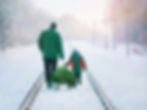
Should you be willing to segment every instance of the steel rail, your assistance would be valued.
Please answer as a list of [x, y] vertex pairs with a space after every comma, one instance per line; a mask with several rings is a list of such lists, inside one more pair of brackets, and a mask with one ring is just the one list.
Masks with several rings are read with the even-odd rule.
[[88, 70], [87, 70], [86, 74], [87, 72], [87, 76], [92, 87], [97, 96], [100, 100], [102, 104], [103, 105], [105, 110], [115, 110], [115, 109], [112, 103], [107, 96], [102, 88], [98, 82]]
[[19, 108], [19, 110], [30, 110], [30, 109], [38, 94], [44, 82], [44, 76], [42, 73], [37, 79], [27, 94]]

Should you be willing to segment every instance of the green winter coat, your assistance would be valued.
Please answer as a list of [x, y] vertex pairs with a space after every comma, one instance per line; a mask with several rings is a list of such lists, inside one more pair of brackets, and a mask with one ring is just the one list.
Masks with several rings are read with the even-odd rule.
[[44, 58], [53, 59], [57, 59], [59, 57], [63, 58], [64, 57], [62, 47], [62, 43], [61, 38], [57, 31], [56, 30], [51, 28], [51, 29], [46, 30], [41, 33], [40, 36], [38, 43], [40, 49], [42, 53]]
[[81, 67], [80, 63], [82, 59], [80, 54], [76, 51], [74, 51], [71, 57], [72, 61], [74, 62], [73, 65], [73, 72], [76, 74], [81, 74]]

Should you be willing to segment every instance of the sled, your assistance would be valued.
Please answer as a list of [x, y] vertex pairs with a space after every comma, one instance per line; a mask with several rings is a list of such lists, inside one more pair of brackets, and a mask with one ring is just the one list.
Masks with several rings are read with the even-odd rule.
[[52, 74], [51, 81], [47, 82], [46, 82], [49, 87], [50, 88], [54, 86], [54, 85], [58, 86], [57, 85], [59, 86], [62, 85], [66, 85], [70, 88], [76, 87], [76, 86], [78, 83], [77, 79], [73, 71], [71, 70], [66, 66], [64, 66], [57, 68]]

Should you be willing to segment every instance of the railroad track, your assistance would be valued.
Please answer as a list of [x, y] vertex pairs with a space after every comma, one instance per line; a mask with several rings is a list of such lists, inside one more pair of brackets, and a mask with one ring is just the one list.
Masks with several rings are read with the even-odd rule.
[[31, 88], [27, 94], [25, 98], [19, 108], [19, 110], [30, 110], [32, 106], [32, 105], [36, 98], [44, 82], [44, 76], [42, 73], [37, 79], [36, 81]]
[[109, 98], [108, 98], [106, 94], [98, 82], [88, 70], [87, 71], [87, 76], [91, 85], [91, 87], [92, 87], [94, 91], [97, 96], [97, 97], [100, 101], [102, 104], [104, 108], [104, 110], [115, 110], [115, 109], [112, 103]]
[[[98, 82], [88, 70], [86, 73], [89, 80], [89, 82], [97, 97], [100, 101], [102, 105], [104, 108], [104, 110], [115, 110], [115, 109], [112, 103], [107, 96], [102, 88], [99, 84]], [[31, 108], [33, 104], [34, 103], [37, 96], [44, 82], [44, 76], [45, 75], [41, 74], [36, 81], [30, 90], [27, 94], [25, 98], [19, 108], [19, 110], [31, 110]]]

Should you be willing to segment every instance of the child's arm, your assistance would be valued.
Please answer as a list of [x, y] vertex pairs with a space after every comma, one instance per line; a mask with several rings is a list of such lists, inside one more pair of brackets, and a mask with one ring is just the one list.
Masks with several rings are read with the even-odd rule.
[[70, 67], [72, 67], [73, 63], [73, 60], [71, 60], [66, 64]]
[[83, 69], [87, 68], [86, 67], [86, 64], [84, 60], [82, 59], [81, 58], [80, 65], [82, 68]]

